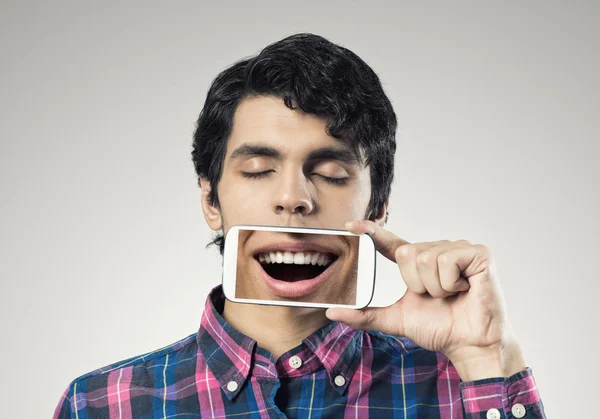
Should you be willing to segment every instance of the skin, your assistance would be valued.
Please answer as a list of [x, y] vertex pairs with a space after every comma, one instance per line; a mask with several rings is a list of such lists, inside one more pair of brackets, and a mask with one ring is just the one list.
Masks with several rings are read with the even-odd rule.
[[[288, 109], [279, 98], [255, 97], [242, 100], [235, 114], [232, 133], [228, 141], [222, 177], [218, 185], [219, 208], [209, 204], [208, 195], [211, 186], [205, 179], [201, 179], [203, 213], [212, 230], [227, 232], [230, 226], [236, 224], [278, 225], [297, 227], [345, 228], [354, 233], [366, 233], [372, 237], [379, 252], [396, 263], [408, 290], [398, 302], [386, 308], [369, 308], [362, 310], [330, 309], [325, 312], [317, 309], [237, 304], [226, 301], [223, 316], [236, 329], [254, 339], [277, 359], [331, 319], [344, 322], [354, 328], [375, 330], [408, 337], [421, 347], [444, 353], [454, 365], [464, 381], [493, 377], [510, 376], [526, 367], [520, 347], [507, 320], [502, 293], [497, 282], [495, 265], [491, 252], [487, 247], [462, 240], [410, 243], [383, 228], [386, 205], [374, 221], [363, 220], [371, 193], [369, 169], [359, 164], [328, 159], [316, 161], [309, 159], [310, 153], [326, 147], [350, 151], [342, 142], [326, 134], [326, 122], [315, 116]], [[232, 158], [236, 150], [247, 145], [258, 145], [277, 150], [279, 158], [252, 153]], [[348, 179], [344, 186], [326, 182], [323, 176]], [[258, 178], [246, 178], [242, 173], [268, 171], [268, 175]]]

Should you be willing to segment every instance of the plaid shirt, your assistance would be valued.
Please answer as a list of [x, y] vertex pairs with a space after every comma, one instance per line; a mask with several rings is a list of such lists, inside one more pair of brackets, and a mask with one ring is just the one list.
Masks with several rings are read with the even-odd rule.
[[277, 360], [266, 350], [257, 346], [255, 341], [232, 328], [221, 315], [224, 303], [223, 289], [219, 285], [209, 295], [198, 332], [161, 349], [98, 369], [75, 379], [66, 389], [54, 414], [54, 419], [213, 418], [450, 418], [545, 418], [545, 412], [530, 368], [507, 378], [494, 378], [462, 383], [456, 370], [443, 354], [429, 351], [419, 347], [405, 337], [397, 337], [371, 331], [359, 331], [337, 322], [331, 322], [305, 339], [302, 344], [284, 354]]

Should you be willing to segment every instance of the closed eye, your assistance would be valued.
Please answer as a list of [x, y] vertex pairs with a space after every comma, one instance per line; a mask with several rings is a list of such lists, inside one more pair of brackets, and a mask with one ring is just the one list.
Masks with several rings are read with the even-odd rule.
[[267, 176], [270, 172], [274, 172], [274, 170], [270, 170], [259, 172], [242, 172], [242, 175], [247, 178], [259, 178]]
[[[322, 175], [317, 173], [313, 173], [313, 176], [316, 176], [328, 183], [339, 185], [344, 185], [348, 182], [349, 178], [348, 177], [342, 178], [330, 177]], [[242, 175], [247, 178], [254, 179], [261, 178], [265, 177], [269, 175], [269, 173], [276, 171], [272, 169], [260, 172], [242, 172]]]
[[316, 173], [312, 174], [316, 176], [323, 179], [326, 182], [333, 184], [340, 185], [344, 185], [348, 182], [349, 178], [347, 177], [342, 178], [330, 177], [326, 176]]

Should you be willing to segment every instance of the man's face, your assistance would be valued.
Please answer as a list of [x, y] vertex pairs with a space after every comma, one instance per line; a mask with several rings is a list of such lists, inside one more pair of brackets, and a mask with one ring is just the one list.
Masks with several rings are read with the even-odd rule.
[[[350, 147], [326, 134], [326, 121], [316, 116], [287, 108], [281, 99], [269, 97], [251, 97], [242, 101], [236, 110], [232, 132], [227, 144], [221, 179], [218, 186], [219, 209], [207, 205], [207, 184], [203, 182], [204, 212], [211, 228], [226, 233], [232, 225], [241, 224], [343, 229], [346, 222], [364, 218], [370, 198], [371, 189], [369, 168], [363, 166]], [[248, 264], [246, 270], [255, 279], [254, 286], [262, 297], [276, 299], [272, 291], [253, 269], [260, 269], [260, 264]], [[267, 246], [282, 239], [262, 235], [255, 240], [247, 239], [244, 254], [253, 255], [252, 246]], [[336, 287], [322, 287], [324, 293], [336, 293]], [[344, 285], [345, 278], [337, 277], [340, 286]], [[286, 241], [295, 242], [299, 241], [290, 235]]]

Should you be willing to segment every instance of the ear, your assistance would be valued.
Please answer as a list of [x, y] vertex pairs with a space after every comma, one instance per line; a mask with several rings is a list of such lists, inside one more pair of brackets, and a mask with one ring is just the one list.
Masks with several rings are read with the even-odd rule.
[[383, 227], [387, 221], [388, 215], [388, 209], [389, 201], [386, 201], [377, 215], [377, 217], [373, 220], [378, 226]]
[[210, 196], [211, 186], [207, 179], [202, 178], [200, 179], [201, 195], [201, 203], [204, 216], [207, 223], [212, 230], [217, 231], [222, 229], [223, 227], [222, 219], [220, 209], [210, 203], [209, 194]]

